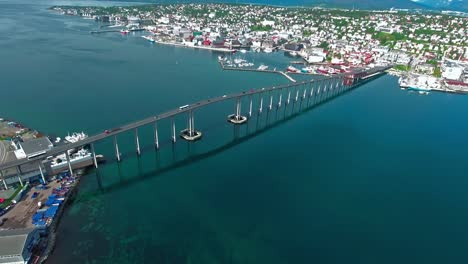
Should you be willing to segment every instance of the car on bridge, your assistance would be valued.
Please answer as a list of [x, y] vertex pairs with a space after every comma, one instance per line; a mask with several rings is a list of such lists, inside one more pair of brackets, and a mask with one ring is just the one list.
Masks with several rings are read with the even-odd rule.
[[120, 130], [121, 130], [120, 126], [119, 128], [113, 128], [109, 130], [105, 130], [104, 133], [105, 134], [111, 134], [109, 133], [114, 132]]

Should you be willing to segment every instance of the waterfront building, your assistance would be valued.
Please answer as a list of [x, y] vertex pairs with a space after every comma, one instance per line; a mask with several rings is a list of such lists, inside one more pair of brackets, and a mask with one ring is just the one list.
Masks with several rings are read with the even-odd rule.
[[42, 138], [38, 138], [22, 142], [13, 143], [14, 146], [16, 150], [14, 152], [17, 159], [27, 158], [29, 159], [46, 153], [46, 151], [52, 149], [53, 145], [50, 140], [46, 137], [40, 137]]
[[35, 228], [29, 228], [25, 229], [0, 230], [0, 263], [5, 264], [24, 264], [29, 263], [34, 248], [38, 245], [40, 237], [39, 236], [39, 230]]

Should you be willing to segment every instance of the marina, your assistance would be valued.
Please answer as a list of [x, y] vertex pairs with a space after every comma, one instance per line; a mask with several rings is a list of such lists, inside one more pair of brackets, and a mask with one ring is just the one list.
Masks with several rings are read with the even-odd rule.
[[268, 73], [272, 73], [279, 74], [283, 76], [293, 83], [297, 81], [291, 77], [284, 72], [276, 70], [268, 70], [268, 67], [264, 65], [259, 66], [259, 68], [249, 68], [237, 67], [233, 67], [225, 66], [223, 61], [222, 59], [218, 59], [218, 61], [220, 65], [223, 70], [238, 71], [255, 72]]

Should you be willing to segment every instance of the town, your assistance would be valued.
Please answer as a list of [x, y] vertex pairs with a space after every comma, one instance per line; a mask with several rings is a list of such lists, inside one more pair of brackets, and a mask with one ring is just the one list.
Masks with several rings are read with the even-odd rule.
[[[145, 37], [148, 41], [164, 44], [214, 50], [220, 52], [231, 52], [248, 50], [268, 53], [281, 50], [292, 56], [300, 58], [307, 67], [298, 69], [292, 66], [286, 70], [291, 73], [318, 74], [326, 75], [349, 72], [351, 68], [394, 64], [391, 73], [401, 76], [399, 86], [424, 93], [431, 90], [463, 93], [468, 91], [468, 18], [463, 12], [453, 15], [448, 12], [437, 12], [401, 10], [377, 10], [373, 11], [317, 8], [291, 8], [253, 5], [209, 4], [172, 4], [168, 5], [145, 5], [125, 7], [87, 7], [55, 6], [51, 9], [67, 15], [81, 16], [88, 19], [94, 19], [103, 23], [109, 28], [121, 27], [120, 34], [126, 34], [132, 31], [146, 30], [151, 34]], [[241, 67], [248, 67], [252, 65], [241, 60], [237, 60]], [[227, 61], [234, 66], [240, 66], [232, 61]], [[114, 30], [101, 30], [105, 32]]]

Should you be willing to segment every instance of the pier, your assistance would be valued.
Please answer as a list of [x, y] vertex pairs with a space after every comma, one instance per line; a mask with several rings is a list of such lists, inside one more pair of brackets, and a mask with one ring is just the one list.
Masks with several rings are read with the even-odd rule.
[[[22, 159], [9, 162], [0, 165], [0, 172], [11, 168], [17, 171], [17, 175], [12, 177], [22, 177], [22, 166], [40, 163], [50, 156], [54, 156], [66, 153], [71, 149], [76, 149], [90, 144], [93, 157], [96, 157], [94, 143], [110, 138], [113, 142], [115, 150], [115, 158], [118, 162], [122, 159], [119, 149], [117, 135], [131, 131], [135, 137], [135, 152], [140, 155], [140, 140], [138, 136], [138, 128], [150, 125], [154, 130], [154, 147], [158, 150], [161, 134], [158, 130], [158, 123], [162, 120], [171, 120], [171, 134], [166, 136], [172, 138], [172, 143], [176, 144], [176, 125], [175, 117], [181, 115], [187, 115], [186, 127], [178, 134], [186, 141], [202, 140], [202, 131], [195, 130], [195, 111], [209, 105], [235, 100], [236, 104], [232, 112], [226, 114], [227, 120], [235, 126], [249, 122], [249, 118], [252, 114], [253, 109], [258, 109], [259, 116], [264, 111], [271, 111], [274, 105], [279, 108], [291, 101], [296, 102], [300, 101], [309, 107], [327, 102], [385, 73], [392, 65], [384, 67], [377, 67], [370, 69], [356, 71], [352, 73], [340, 74], [316, 80], [311, 80], [264, 88], [215, 97], [184, 106], [153, 116], [99, 133], [74, 143], [57, 146], [47, 151], [43, 154], [29, 159]], [[249, 102], [247, 111], [243, 112], [241, 106], [243, 101]], [[96, 158], [93, 158], [93, 164], [97, 167]], [[273, 96], [273, 92], [277, 92], [277, 96]], [[256, 101], [253, 100], [255, 94]]]
[[289, 80], [290, 81], [295, 83], [297, 81], [294, 79], [286, 73], [282, 71], [274, 70], [268, 70], [266, 69], [264, 70], [252, 68], [247, 68], [233, 67], [225, 66], [223, 62], [224, 61], [218, 60], [220, 65], [223, 70], [237, 71], [252, 72], [257, 72], [270, 73], [279, 74], [283, 76]]

